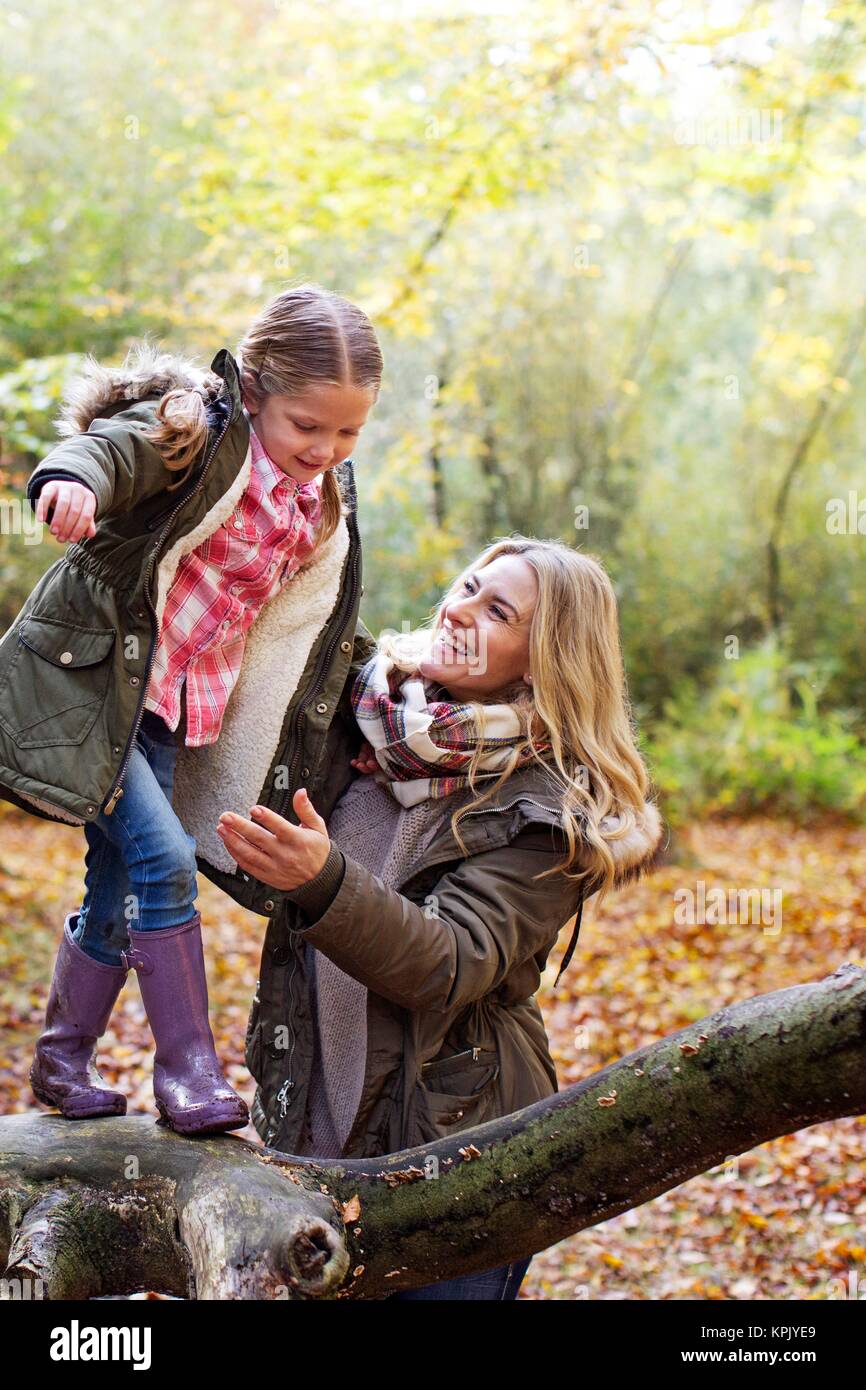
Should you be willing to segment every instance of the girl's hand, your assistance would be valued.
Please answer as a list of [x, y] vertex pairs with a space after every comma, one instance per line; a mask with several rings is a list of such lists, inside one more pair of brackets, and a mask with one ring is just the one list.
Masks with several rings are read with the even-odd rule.
[[66, 480], [48, 480], [40, 491], [35, 513], [38, 521], [45, 522], [49, 508], [54, 507], [50, 528], [51, 532], [61, 543], [72, 542], [97, 534], [94, 519], [97, 502], [94, 492], [86, 485]]
[[375, 772], [379, 765], [375, 756], [375, 752], [369, 742], [365, 740], [362, 745], [357, 757], [350, 760], [351, 765], [363, 774], [371, 774]]
[[262, 882], [279, 890], [291, 890], [301, 886], [317, 876], [323, 867], [330, 851], [330, 842], [324, 820], [316, 812], [304, 789], [298, 789], [293, 798], [293, 807], [302, 824], [296, 826], [274, 812], [259, 806], [252, 808], [253, 821], [233, 813], [222, 813], [216, 829], [226, 847], [239, 866]]

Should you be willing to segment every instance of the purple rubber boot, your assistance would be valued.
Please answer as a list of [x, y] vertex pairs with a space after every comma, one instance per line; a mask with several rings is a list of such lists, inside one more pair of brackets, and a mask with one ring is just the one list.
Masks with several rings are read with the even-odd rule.
[[127, 1105], [125, 1095], [106, 1087], [94, 1064], [93, 1057], [97, 1039], [105, 1031], [110, 1015], [127, 973], [126, 967], [106, 965], [88, 956], [72, 938], [72, 926], [78, 914], [70, 914], [65, 921], [47, 1004], [45, 1026], [37, 1042], [30, 1074], [31, 1089], [39, 1101], [60, 1110], [63, 1115], [70, 1119], [125, 1114]]
[[244, 1127], [250, 1119], [246, 1103], [225, 1081], [216, 1052], [208, 1018], [208, 997], [199, 912], [187, 922], [175, 927], [152, 931], [129, 930], [131, 949], [121, 953], [127, 965], [138, 972], [140, 991], [156, 1045], [153, 1086], [156, 1105], [163, 1122], [182, 1135], [215, 1132]]

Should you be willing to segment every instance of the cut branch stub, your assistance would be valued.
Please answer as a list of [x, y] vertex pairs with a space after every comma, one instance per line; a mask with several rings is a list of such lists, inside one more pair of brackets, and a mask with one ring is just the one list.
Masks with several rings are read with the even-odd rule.
[[30, 1114], [0, 1117], [0, 1224], [0, 1245], [8, 1254], [7, 1280], [14, 1287], [38, 1278], [45, 1297], [84, 1298], [148, 1289], [201, 1299], [322, 1297], [339, 1287], [349, 1267], [341, 1214], [333, 1199], [317, 1190], [313, 1171], [295, 1173], [269, 1161], [266, 1152], [228, 1135], [189, 1140], [157, 1124], [147, 1115], [71, 1121], [58, 1116]]

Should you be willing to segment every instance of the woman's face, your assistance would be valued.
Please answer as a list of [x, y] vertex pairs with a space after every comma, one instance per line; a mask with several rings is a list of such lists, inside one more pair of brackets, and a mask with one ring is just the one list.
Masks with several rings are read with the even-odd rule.
[[257, 409], [245, 393], [244, 401], [262, 445], [275, 464], [296, 481], [306, 482], [344, 461], [351, 453], [376, 396], [372, 390], [358, 387], [317, 384], [293, 395], [271, 394]]
[[467, 573], [456, 592], [443, 605], [430, 655], [418, 665], [421, 674], [441, 685], [455, 698], [469, 700], [495, 695], [529, 676], [529, 631], [538, 596], [538, 581], [532, 566], [519, 555], [502, 554], [484, 567]]

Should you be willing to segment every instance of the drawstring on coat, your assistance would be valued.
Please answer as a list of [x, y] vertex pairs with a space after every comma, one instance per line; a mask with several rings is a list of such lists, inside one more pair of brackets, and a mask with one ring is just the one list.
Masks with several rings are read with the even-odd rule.
[[560, 977], [567, 968], [572, 958], [577, 942], [581, 924], [584, 900], [581, 898], [572, 935], [568, 946], [560, 966], [559, 972], [554, 983], [554, 987], [558, 985]]

